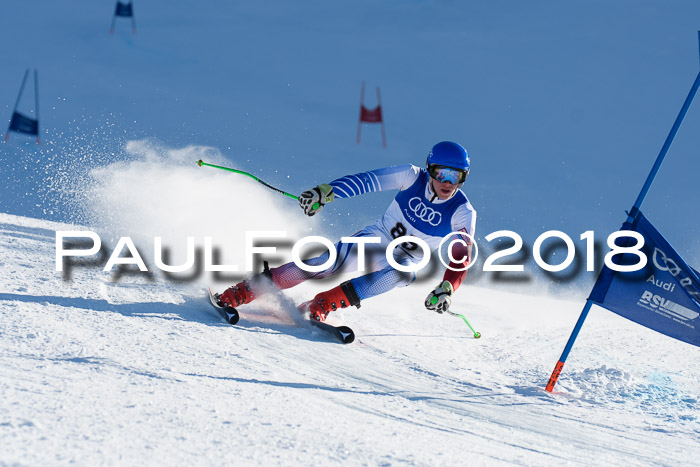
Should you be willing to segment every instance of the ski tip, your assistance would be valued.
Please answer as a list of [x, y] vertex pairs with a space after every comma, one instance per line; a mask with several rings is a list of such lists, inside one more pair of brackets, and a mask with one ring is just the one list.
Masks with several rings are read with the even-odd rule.
[[230, 324], [234, 325], [238, 323], [240, 316], [236, 308], [228, 306], [222, 306], [219, 300], [219, 295], [213, 292], [212, 288], [210, 286], [208, 290], [211, 303], [219, 312], [220, 315]]
[[329, 335], [334, 337], [344, 344], [349, 344], [353, 342], [355, 338], [355, 335], [351, 328], [344, 326], [336, 326], [326, 323], [323, 321], [317, 321], [309, 318], [308, 322], [313, 326], [328, 334]]
[[235, 325], [239, 322], [240, 316], [238, 312], [236, 310], [236, 313], [232, 314], [230, 312], [226, 314], [229, 314], [228, 321], [231, 325]]
[[340, 326], [336, 328], [344, 344], [349, 344], [355, 341], [355, 335], [354, 333], [349, 327], [345, 326]]

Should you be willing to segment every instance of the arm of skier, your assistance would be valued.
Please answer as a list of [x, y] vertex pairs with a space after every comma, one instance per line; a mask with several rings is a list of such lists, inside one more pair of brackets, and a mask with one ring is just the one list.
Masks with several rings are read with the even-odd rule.
[[449, 253], [450, 263], [443, 276], [442, 282], [429, 294], [425, 301], [426, 309], [442, 313], [450, 308], [452, 295], [459, 287], [467, 276], [467, 268], [472, 259], [472, 241], [475, 231], [476, 213], [468, 203], [459, 208], [453, 217], [452, 230], [456, 232], [463, 232], [472, 236], [462, 235], [453, 235], [450, 240], [451, 248]]
[[419, 176], [420, 168], [409, 164], [393, 166], [341, 177], [327, 184], [322, 184], [303, 192], [298, 199], [301, 207], [308, 216], [313, 216], [325, 205], [337, 199], [349, 198], [367, 193], [397, 189], [402, 190], [411, 186]]

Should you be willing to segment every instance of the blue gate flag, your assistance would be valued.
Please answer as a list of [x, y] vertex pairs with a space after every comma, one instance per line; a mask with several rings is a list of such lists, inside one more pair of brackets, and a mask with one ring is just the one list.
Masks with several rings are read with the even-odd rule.
[[124, 4], [118, 1], [116, 5], [116, 7], [115, 16], [126, 17], [132, 17], [133, 15], [132, 3], [131, 2]]
[[[647, 265], [638, 272], [615, 272], [605, 266], [598, 278], [589, 298], [595, 303], [625, 318], [666, 335], [693, 345], [700, 346], [700, 273], [688, 265], [648, 220], [639, 212], [638, 216], [632, 224], [625, 223], [622, 230], [633, 230], [640, 233], [646, 239], [642, 251], [648, 259]], [[627, 253], [614, 256], [615, 263], [630, 264], [637, 263], [640, 259], [635, 255]], [[637, 241], [627, 237], [624, 246], [632, 245]]]
[[38, 120], [30, 118], [16, 111], [15, 111], [12, 116], [9, 127], [9, 131], [10, 130], [31, 135], [38, 136]]

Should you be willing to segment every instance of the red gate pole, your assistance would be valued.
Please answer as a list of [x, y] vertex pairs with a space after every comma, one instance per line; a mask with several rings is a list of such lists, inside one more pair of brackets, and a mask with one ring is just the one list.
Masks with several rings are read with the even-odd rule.
[[358, 119], [358, 131], [356, 141], [357, 144], [361, 143], [360, 142], [361, 134], [362, 114], [364, 99], [365, 83], [364, 79], [362, 82], [361, 91], [360, 107], [360, 111]]
[[384, 124], [381, 103], [380, 90], [378, 85], [377, 87], [377, 91], [378, 109], [380, 109], [380, 118], [381, 130], [383, 146], [385, 149], [387, 145], [386, 140]]

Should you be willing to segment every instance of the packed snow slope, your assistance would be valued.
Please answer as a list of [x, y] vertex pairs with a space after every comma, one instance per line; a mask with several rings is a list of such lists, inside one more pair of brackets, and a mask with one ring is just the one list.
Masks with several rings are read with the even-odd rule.
[[4, 214], [0, 218], [0, 339], [0, 440], [0, 465], [81, 464], [142, 464], [451, 465], [478, 464], [677, 465], [693, 463], [700, 453], [699, 387], [700, 363], [698, 349], [667, 338], [601, 310], [593, 311], [567, 364], [557, 389], [564, 394], [549, 394], [542, 390], [581, 305], [580, 301], [563, 301], [472, 287], [455, 302], [482, 335], [477, 341], [460, 319], [423, 310], [424, 287], [412, 286], [366, 302], [362, 308], [335, 312], [330, 320], [352, 326], [358, 336], [354, 345], [339, 345], [310, 327], [294, 324], [293, 305], [319, 291], [323, 284], [300, 286], [279, 297], [264, 298], [243, 309], [240, 325], [230, 326], [211, 308], [199, 287], [128, 275], [118, 281], [95, 265], [73, 266], [69, 282], [54, 270], [55, 232], [76, 227]]
[[[553, 395], [542, 390], [576, 320], [595, 274], [543, 275], [525, 254], [526, 273], [494, 277], [479, 270], [493, 248], [483, 237], [501, 228], [518, 232], [528, 244], [549, 229], [563, 230], [577, 242], [582, 231], [594, 230], [600, 243], [622, 223], [698, 70], [697, 34], [700, 5], [697, 1], [484, 2], [360, 1], [134, 2], [137, 30], [133, 35], [128, 20], [118, 19], [113, 36], [108, 31], [115, 2], [32, 0], [2, 4], [0, 42], [6, 45], [0, 75], [0, 117], [9, 121], [25, 68], [38, 68], [41, 142], [13, 132], [0, 152], [0, 465], [93, 464], [329, 464], [369, 465], [558, 464], [673, 465], [694, 463], [699, 455], [700, 351], [595, 308], [586, 322]], [[121, 236], [132, 238], [151, 269], [154, 263], [154, 237], [162, 237], [173, 264], [184, 262], [186, 237], [213, 238], [222, 264], [245, 264], [245, 231], [285, 231], [290, 242], [310, 233], [334, 240], [376, 220], [395, 193], [379, 193], [331, 204], [310, 220], [292, 202], [244, 177], [194, 165], [197, 159], [245, 170], [293, 194], [349, 173], [406, 162], [422, 165], [432, 144], [447, 139], [464, 143], [472, 155], [472, 171], [464, 189], [478, 212], [477, 240], [483, 252], [453, 303], [484, 336], [476, 341], [460, 319], [427, 312], [421, 304], [441, 272], [430, 268], [412, 285], [331, 315], [331, 322], [349, 324], [359, 337], [344, 347], [298, 321], [294, 306], [345, 278], [306, 284], [250, 304], [236, 328], [222, 322], [202, 293], [210, 283], [219, 291], [245, 274], [196, 274], [176, 281], [154, 274], [102, 272], [103, 259], [77, 264], [65, 276], [54, 267], [56, 230], [98, 231], [108, 254]], [[699, 112], [693, 106], [644, 205], [645, 213], [691, 265], [700, 265], [700, 217], [686, 215], [695, 211]], [[366, 106], [376, 105], [375, 86], [380, 86], [389, 147], [382, 149], [377, 126], [364, 126], [361, 145], [355, 143], [361, 81], [367, 80]], [[17, 109], [30, 116], [36, 113], [31, 79]], [[274, 266], [289, 260], [289, 247], [265, 258]]]

